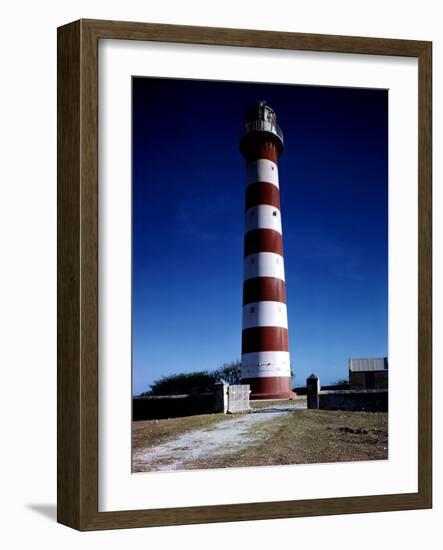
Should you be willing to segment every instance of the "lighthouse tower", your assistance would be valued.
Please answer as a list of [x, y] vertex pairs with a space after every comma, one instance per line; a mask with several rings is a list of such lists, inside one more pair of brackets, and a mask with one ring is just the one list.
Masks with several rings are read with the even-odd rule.
[[245, 124], [240, 141], [240, 150], [246, 162], [243, 306], [242, 347], [242, 383], [251, 385], [251, 397], [257, 399], [289, 398], [295, 395], [291, 390], [291, 377], [290, 358], [288, 348], [288, 331], [282, 239], [282, 232], [278, 170], [278, 159], [283, 150], [283, 135], [276, 121], [276, 114], [264, 101], [260, 103], [247, 112]]

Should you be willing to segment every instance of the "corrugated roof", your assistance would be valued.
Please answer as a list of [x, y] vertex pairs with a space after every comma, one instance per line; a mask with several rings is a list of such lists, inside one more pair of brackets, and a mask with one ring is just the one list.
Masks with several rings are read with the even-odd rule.
[[353, 358], [349, 359], [349, 370], [353, 372], [372, 371], [381, 371], [388, 370], [388, 360], [387, 356], [382, 358]]

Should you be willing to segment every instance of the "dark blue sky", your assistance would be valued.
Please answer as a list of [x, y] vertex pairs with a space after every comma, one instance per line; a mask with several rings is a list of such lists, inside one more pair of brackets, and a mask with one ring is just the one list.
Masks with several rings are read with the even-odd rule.
[[295, 385], [302, 385], [309, 374], [316, 373], [324, 385], [346, 377], [348, 357], [387, 356], [387, 206], [388, 169], [387, 148], [388, 92], [380, 90], [140, 78], [133, 78], [133, 393], [149, 390], [149, 384], [165, 374], [212, 369], [241, 356], [244, 180], [244, 161], [238, 150], [238, 137], [246, 110], [259, 100], [266, 100], [275, 110], [286, 141], [279, 165], [290, 348]]

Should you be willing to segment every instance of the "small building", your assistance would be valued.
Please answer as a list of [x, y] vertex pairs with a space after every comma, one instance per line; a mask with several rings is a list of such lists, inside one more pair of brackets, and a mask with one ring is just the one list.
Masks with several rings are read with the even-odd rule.
[[349, 359], [349, 382], [351, 390], [388, 389], [388, 357], [383, 357], [381, 358], [353, 358]]

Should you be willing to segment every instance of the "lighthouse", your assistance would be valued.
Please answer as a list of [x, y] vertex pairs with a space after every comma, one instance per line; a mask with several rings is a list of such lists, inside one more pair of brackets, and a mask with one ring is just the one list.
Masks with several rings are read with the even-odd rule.
[[240, 152], [244, 156], [246, 166], [245, 201], [243, 300], [242, 345], [242, 383], [250, 385], [252, 399], [270, 399], [289, 398], [295, 395], [291, 390], [291, 368], [288, 344], [288, 329], [286, 299], [278, 168], [278, 160], [284, 148], [283, 133], [277, 124], [275, 111], [264, 102], [260, 102], [247, 112], [245, 123], [240, 139]]

